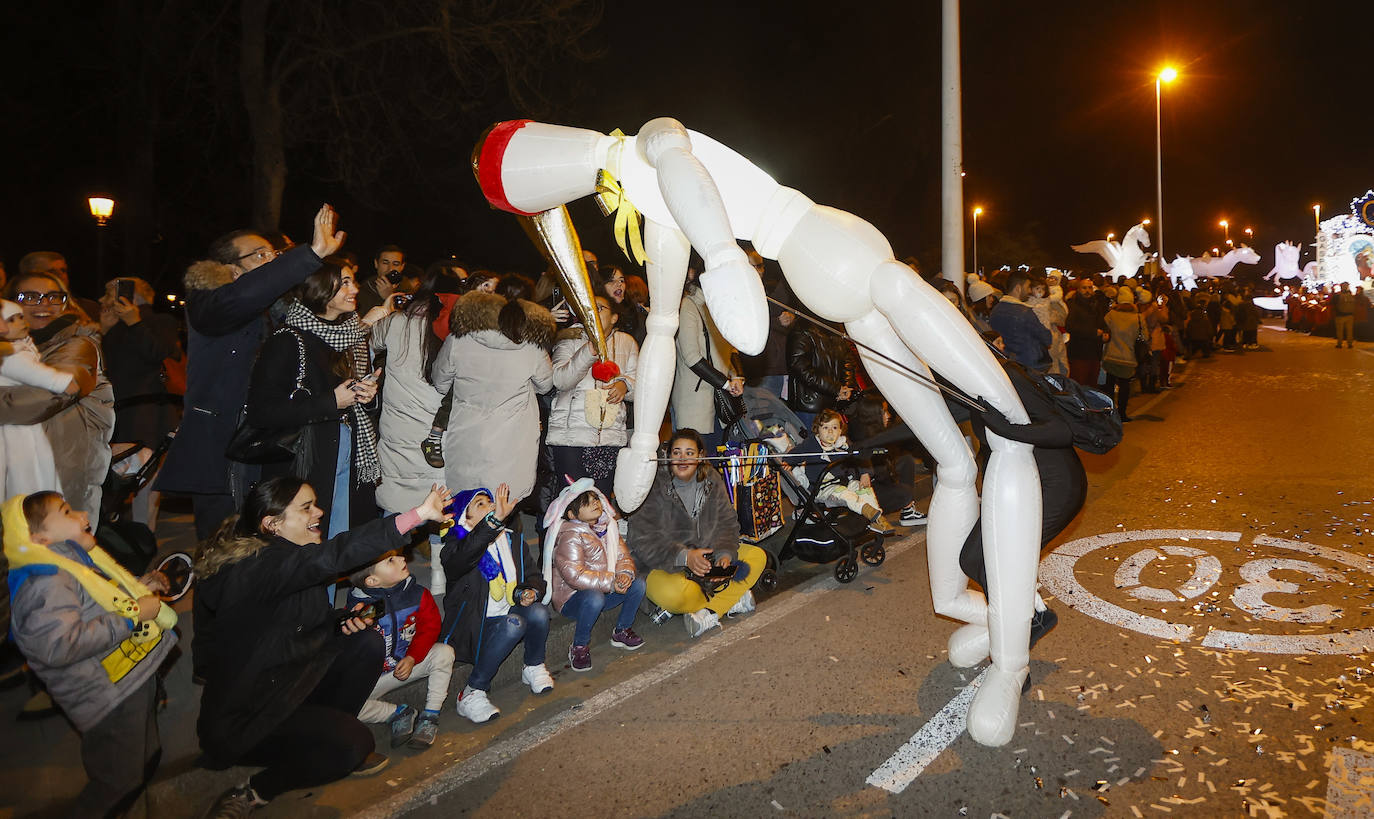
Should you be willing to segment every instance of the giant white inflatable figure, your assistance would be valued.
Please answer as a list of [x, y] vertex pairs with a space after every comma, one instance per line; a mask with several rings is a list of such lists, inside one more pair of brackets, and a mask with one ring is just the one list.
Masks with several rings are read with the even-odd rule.
[[1240, 245], [1217, 257], [1207, 254], [1189, 260], [1195, 277], [1204, 277], [1208, 278], [1229, 277], [1235, 266], [1240, 263], [1253, 265], [1260, 261], [1260, 256], [1256, 251], [1246, 245]]
[[1186, 257], [1176, 256], [1174, 260], [1162, 267], [1176, 288], [1181, 287], [1189, 291], [1197, 289], [1196, 280], [1190, 258]]
[[1099, 240], [1071, 246], [1073, 250], [1082, 253], [1096, 253], [1106, 260], [1111, 269], [1103, 275], [1109, 275], [1115, 281], [1131, 278], [1140, 270], [1146, 258], [1144, 249], [1151, 246], [1146, 221], [1135, 225], [1128, 230], [1120, 243], [1109, 240]]
[[1276, 283], [1282, 279], [1301, 278], [1303, 273], [1298, 267], [1300, 248], [1292, 243], [1286, 241], [1275, 245], [1275, 259], [1274, 266], [1264, 278]]
[[[933, 369], [971, 395], [982, 397], [1015, 424], [1029, 421], [1005, 373], [966, 319], [940, 294], [894, 256], [879, 230], [853, 214], [816, 204], [796, 190], [784, 187], [735, 151], [669, 118], [658, 118], [630, 137], [527, 121], [507, 121], [493, 127], [474, 150], [474, 168], [485, 196], [495, 207], [531, 217], [599, 191], [642, 211], [651, 309], [636, 382], [635, 433], [619, 455], [615, 483], [618, 503], [628, 511], [638, 507], [650, 489], [656, 467], [657, 431], [667, 405], [674, 369], [674, 338], [690, 249], [695, 248], [705, 262], [701, 282], [712, 318], [731, 343], [749, 355], [762, 351], [768, 333], [768, 313], [762, 284], [736, 239], [749, 240], [760, 255], [778, 261], [794, 294], [818, 316], [842, 323], [855, 339], [927, 377]], [[1028, 674], [1030, 621], [1034, 608], [1041, 511], [1039, 479], [1030, 446], [988, 434], [992, 453], [984, 481], [982, 518], [991, 591], [988, 599], [970, 589], [958, 565], [959, 549], [980, 513], [974, 460], [941, 395], [867, 350], [860, 351], [867, 370], [885, 397], [938, 461], [938, 482], [931, 502], [927, 546], [930, 578], [936, 612], [967, 623], [950, 639], [951, 661], [971, 667], [990, 655], [992, 664], [969, 710], [968, 731], [980, 744], [1002, 745], [1013, 736], [1022, 685]]]

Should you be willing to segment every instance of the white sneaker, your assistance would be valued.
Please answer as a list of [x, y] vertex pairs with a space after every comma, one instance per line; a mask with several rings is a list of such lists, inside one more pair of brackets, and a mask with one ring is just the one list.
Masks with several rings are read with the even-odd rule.
[[683, 615], [683, 620], [690, 637], [697, 638], [710, 629], [720, 627], [719, 616], [707, 608], [701, 610]]
[[542, 694], [554, 689], [554, 680], [544, 664], [531, 666], [524, 666], [521, 677], [522, 681], [529, 686], [534, 694]]
[[726, 617], [733, 617], [755, 611], [756, 606], [754, 597], [751, 590], [745, 593], [726, 613]]
[[469, 687], [465, 687], [456, 705], [457, 713], [475, 723], [481, 724], [492, 720], [500, 715], [500, 711], [490, 702], [487, 692]]

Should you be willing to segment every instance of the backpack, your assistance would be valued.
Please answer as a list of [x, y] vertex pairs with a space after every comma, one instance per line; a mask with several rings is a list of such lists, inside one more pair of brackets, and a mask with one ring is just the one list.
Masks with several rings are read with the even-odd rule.
[[1048, 397], [1057, 414], [1071, 429], [1073, 446], [1094, 454], [1104, 454], [1112, 449], [1123, 439], [1123, 426], [1111, 398], [1099, 391], [1084, 386], [1064, 375], [1037, 372], [1005, 357], [999, 351], [998, 355], [1005, 367], [1013, 368], [1041, 393]]

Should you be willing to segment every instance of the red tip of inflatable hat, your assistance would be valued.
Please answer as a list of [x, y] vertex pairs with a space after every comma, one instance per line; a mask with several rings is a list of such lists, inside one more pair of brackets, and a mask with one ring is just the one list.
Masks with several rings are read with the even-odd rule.
[[532, 121], [527, 119], [500, 122], [491, 127], [479, 141], [473, 152], [473, 169], [482, 192], [492, 207], [522, 215], [535, 215], [514, 207], [506, 198], [502, 177], [502, 167], [505, 151], [516, 132]]
[[607, 382], [620, 375], [620, 370], [615, 361], [597, 361], [592, 365], [591, 372], [594, 379], [600, 382]]

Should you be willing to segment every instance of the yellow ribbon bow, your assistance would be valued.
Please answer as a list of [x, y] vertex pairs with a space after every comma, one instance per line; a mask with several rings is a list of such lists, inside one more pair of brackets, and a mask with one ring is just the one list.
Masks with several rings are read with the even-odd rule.
[[[645, 264], [647, 260], [642, 238], [639, 212], [626, 196], [622, 185], [610, 169], [599, 169], [595, 180], [597, 192], [595, 198], [604, 217], [615, 213], [614, 235], [618, 245], [627, 258], [641, 265]], [[619, 128], [610, 133], [622, 141], [613, 150], [610, 162], [618, 172], [619, 154], [625, 136]]]

